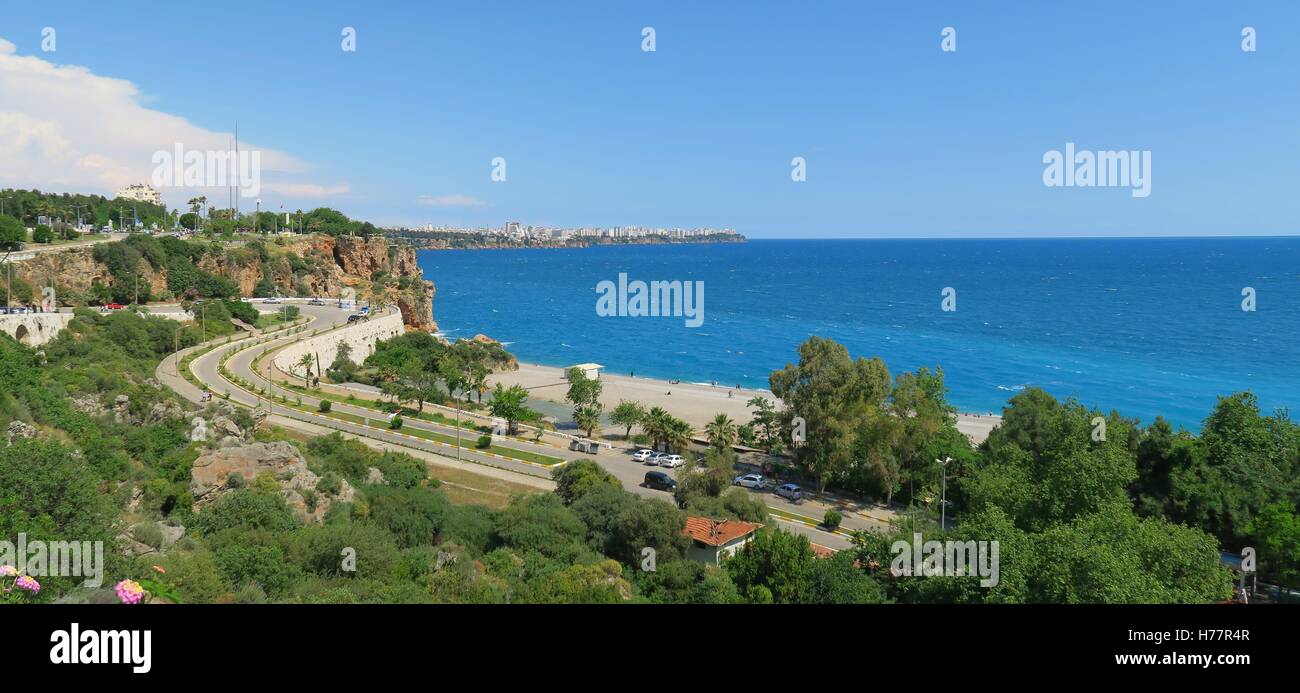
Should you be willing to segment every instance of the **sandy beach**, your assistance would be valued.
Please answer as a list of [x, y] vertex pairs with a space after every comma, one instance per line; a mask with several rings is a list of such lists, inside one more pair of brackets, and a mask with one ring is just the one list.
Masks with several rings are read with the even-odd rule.
[[[719, 413], [725, 413], [737, 422], [749, 422], [753, 412], [746, 404], [755, 395], [777, 400], [769, 390], [728, 387], [722, 382], [717, 386], [685, 382], [673, 383], [663, 380], [606, 373], [602, 373], [603, 390], [601, 399], [606, 411], [612, 410], [620, 400], [636, 400], [649, 407], [660, 406], [699, 429]], [[529, 390], [530, 398], [563, 404], [567, 388], [562, 368], [522, 363], [517, 371], [496, 373], [488, 379], [490, 384], [520, 385]], [[999, 416], [968, 414], [958, 414], [957, 428], [977, 443], [982, 442], [1000, 420]]]

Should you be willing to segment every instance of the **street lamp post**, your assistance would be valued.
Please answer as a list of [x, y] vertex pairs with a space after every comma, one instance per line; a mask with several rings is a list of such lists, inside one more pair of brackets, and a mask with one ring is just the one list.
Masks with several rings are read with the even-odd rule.
[[953, 461], [951, 457], [946, 457], [942, 460], [936, 459], [935, 461], [941, 465], [942, 472], [941, 493], [941, 529], [946, 531], [946, 466]]

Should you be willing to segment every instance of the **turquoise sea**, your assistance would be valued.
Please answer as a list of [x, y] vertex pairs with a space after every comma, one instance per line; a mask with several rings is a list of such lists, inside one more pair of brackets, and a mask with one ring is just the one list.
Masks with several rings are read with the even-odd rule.
[[[894, 373], [926, 365], [943, 367], [952, 403], [965, 412], [997, 412], [1016, 391], [1031, 386], [1150, 422], [1158, 414], [1195, 431], [1219, 395], [1246, 389], [1256, 392], [1265, 411], [1300, 406], [1300, 238], [1181, 239], [931, 240], [752, 240], [744, 244], [612, 246], [572, 249], [420, 251], [420, 265], [438, 287], [433, 312], [443, 332], [452, 339], [484, 333], [503, 342], [523, 361], [559, 366], [595, 361], [618, 373], [766, 388], [768, 373], [795, 359], [797, 344], [812, 334], [838, 339], [856, 356], [880, 355]], [[617, 280], [621, 272], [631, 280], [704, 282], [704, 324], [691, 328], [683, 317], [601, 317], [596, 313], [597, 283]], [[945, 287], [955, 289], [956, 311], [940, 309]], [[1256, 311], [1242, 310], [1244, 288], [1254, 288]]]

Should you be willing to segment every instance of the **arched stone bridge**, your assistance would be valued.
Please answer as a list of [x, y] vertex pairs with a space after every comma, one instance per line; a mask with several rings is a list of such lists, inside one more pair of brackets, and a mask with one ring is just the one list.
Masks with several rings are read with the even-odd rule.
[[0, 315], [0, 329], [20, 343], [30, 346], [38, 346], [53, 340], [68, 324], [73, 317], [72, 313], [31, 313], [15, 315]]

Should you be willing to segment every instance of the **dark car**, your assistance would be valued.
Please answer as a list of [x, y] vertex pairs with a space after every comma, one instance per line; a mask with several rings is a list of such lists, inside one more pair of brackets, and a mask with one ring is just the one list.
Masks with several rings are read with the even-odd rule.
[[801, 489], [798, 485], [790, 483], [779, 486], [775, 490], [775, 494], [793, 502], [797, 502], [801, 500]]
[[677, 481], [665, 473], [658, 471], [650, 471], [645, 474], [643, 485], [647, 487], [670, 492], [674, 491], [677, 485]]
[[352, 314], [348, 316], [347, 321], [349, 323], [365, 320], [367, 316], [359, 314]]

